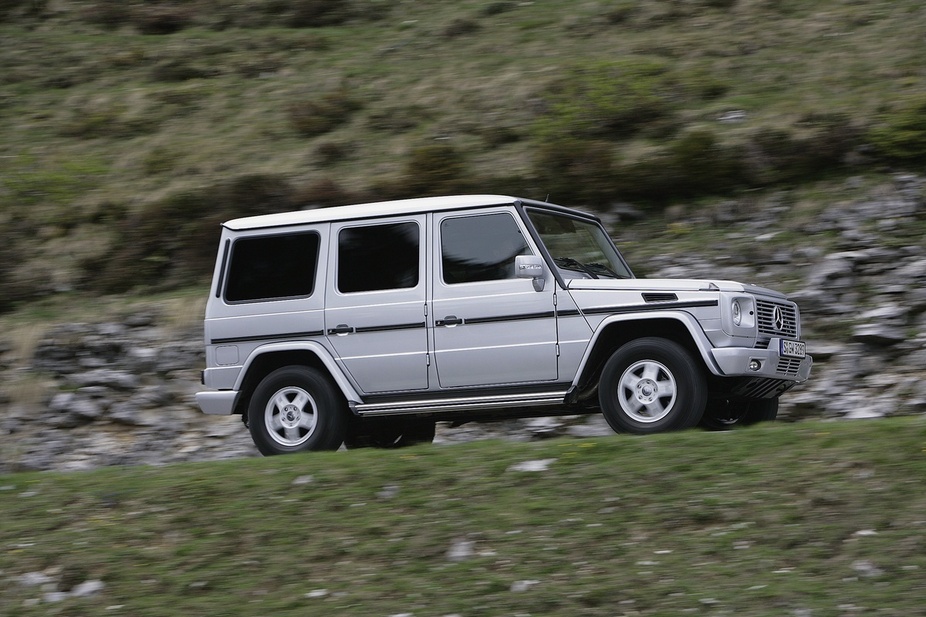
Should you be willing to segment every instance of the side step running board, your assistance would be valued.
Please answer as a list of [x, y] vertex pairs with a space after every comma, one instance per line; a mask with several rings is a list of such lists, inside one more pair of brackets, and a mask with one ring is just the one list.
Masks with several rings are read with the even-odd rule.
[[428, 413], [436, 413], [460, 411], [474, 411], [510, 407], [527, 407], [553, 405], [563, 405], [567, 391], [557, 392], [505, 395], [499, 396], [465, 397], [438, 399], [393, 401], [382, 403], [350, 403], [351, 408], [360, 416], [394, 415]]

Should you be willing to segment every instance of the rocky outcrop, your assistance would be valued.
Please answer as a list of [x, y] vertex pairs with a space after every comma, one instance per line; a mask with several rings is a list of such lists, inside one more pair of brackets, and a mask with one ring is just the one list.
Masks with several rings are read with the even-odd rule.
[[[808, 349], [816, 360], [811, 380], [783, 396], [780, 417], [785, 420], [808, 418], [870, 418], [926, 412], [926, 248], [920, 234], [926, 215], [923, 180], [902, 174], [892, 187], [879, 188], [866, 200], [828, 207], [803, 229], [801, 243], [779, 243], [788, 209], [773, 203], [756, 212], [735, 204], [722, 204], [710, 212], [686, 220], [686, 225], [723, 224], [729, 231], [714, 245], [695, 253], [667, 252], [648, 261], [647, 276], [734, 279], [791, 291], [791, 295], [801, 306]], [[192, 397], [199, 388], [199, 372], [204, 364], [201, 330], [168, 334], [156, 312], [142, 312], [115, 321], [55, 325], [45, 332], [26, 366], [8, 360], [13, 347], [0, 340], [0, 374], [4, 378], [25, 372], [47, 377], [43, 391], [30, 397], [11, 396], [0, 384], [0, 472], [51, 469], [84, 469], [103, 465], [156, 464], [257, 455], [247, 431], [238, 418], [203, 416]], [[600, 416], [509, 421], [490, 425], [439, 426], [437, 442], [444, 443], [488, 437], [523, 440], [570, 434], [581, 436], [611, 434]], [[813, 244], [815, 237], [833, 238], [825, 250]]]

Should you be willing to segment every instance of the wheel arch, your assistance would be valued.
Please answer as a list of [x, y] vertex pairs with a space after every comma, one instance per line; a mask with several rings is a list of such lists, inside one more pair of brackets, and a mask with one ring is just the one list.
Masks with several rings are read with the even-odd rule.
[[279, 344], [271, 344], [257, 348], [245, 362], [235, 387], [239, 393], [235, 405], [234, 414], [246, 414], [253, 392], [262, 379], [277, 369], [289, 366], [306, 366], [316, 369], [327, 376], [346, 401], [358, 401], [362, 399], [338, 367], [336, 362], [324, 348], [316, 344], [305, 345]]
[[695, 318], [687, 313], [668, 313], [654, 314], [643, 318], [630, 316], [612, 316], [602, 322], [594, 334], [578, 370], [574, 384], [581, 391], [593, 386], [597, 382], [605, 363], [614, 351], [632, 340], [647, 337], [659, 337], [675, 341], [684, 347], [695, 357], [701, 359], [708, 373], [718, 374], [719, 370], [710, 353], [711, 346], [706, 336]]

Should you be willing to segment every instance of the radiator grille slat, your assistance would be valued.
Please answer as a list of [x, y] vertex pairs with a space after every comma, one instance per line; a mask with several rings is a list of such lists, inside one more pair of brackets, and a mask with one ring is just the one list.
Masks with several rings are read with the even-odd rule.
[[757, 298], [757, 319], [759, 334], [763, 336], [796, 339], [798, 335], [798, 320], [796, 306], [790, 303], [776, 302]]

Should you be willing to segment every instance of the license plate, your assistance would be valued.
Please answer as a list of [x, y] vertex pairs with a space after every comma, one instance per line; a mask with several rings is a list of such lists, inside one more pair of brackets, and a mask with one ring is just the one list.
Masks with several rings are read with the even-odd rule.
[[785, 357], [804, 358], [806, 355], [806, 342], [786, 340], [780, 340], [780, 355]]

